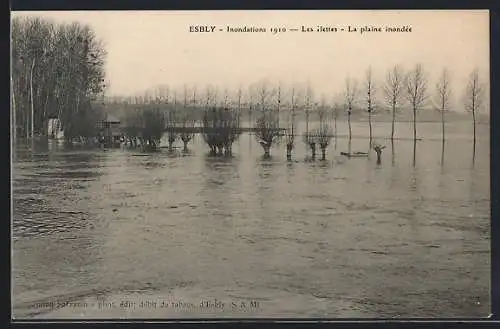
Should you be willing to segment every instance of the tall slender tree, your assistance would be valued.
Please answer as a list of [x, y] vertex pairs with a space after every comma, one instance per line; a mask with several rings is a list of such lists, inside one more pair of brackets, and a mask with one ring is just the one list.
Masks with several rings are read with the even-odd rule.
[[308, 81], [305, 92], [304, 107], [306, 122], [306, 131], [304, 137], [304, 141], [311, 151], [312, 158], [314, 161], [316, 154], [316, 143], [317, 141], [313, 133], [310, 129], [309, 124], [310, 126], [310, 115], [315, 111], [314, 93], [311, 87]]
[[384, 92], [385, 100], [386, 104], [390, 107], [392, 116], [391, 127], [391, 141], [394, 141], [395, 131], [396, 112], [400, 108], [402, 101], [403, 96], [404, 80], [404, 74], [401, 66], [397, 65], [388, 71], [386, 76], [384, 88]]
[[369, 67], [366, 72], [365, 86], [366, 94], [366, 102], [368, 115], [369, 129], [369, 144], [371, 149], [373, 137], [372, 119], [373, 109], [374, 111], [375, 96], [375, 92], [376, 92], [374, 83], [373, 78], [372, 71], [371, 67]]
[[291, 93], [290, 108], [289, 119], [289, 123], [288, 128], [286, 132], [286, 156], [288, 160], [291, 160], [292, 155], [292, 151], [294, 147], [295, 137], [295, 128], [296, 130], [295, 124], [297, 105], [297, 96], [296, 87], [292, 85]]
[[466, 90], [465, 101], [465, 109], [472, 114], [473, 128], [473, 144], [474, 152], [475, 154], [476, 138], [476, 128], [477, 114], [483, 105], [484, 99], [484, 89], [483, 84], [480, 79], [479, 73], [479, 69], [475, 68], [469, 75], [469, 79]]
[[445, 142], [445, 112], [449, 109], [450, 105], [451, 90], [450, 81], [449, 71], [445, 68], [444, 68], [438, 82], [437, 81], [436, 88], [435, 101], [437, 110], [439, 111], [441, 116], [442, 132], [442, 141]]
[[406, 78], [406, 96], [409, 103], [412, 109], [413, 117], [413, 140], [416, 141], [417, 139], [417, 114], [420, 109], [424, 106], [427, 99], [427, 78], [421, 64], [417, 64], [413, 70], [409, 72]]
[[357, 102], [358, 92], [357, 81], [349, 77], [346, 80], [344, 95], [344, 102], [345, 108], [347, 112], [348, 122], [348, 154], [350, 155], [352, 150], [351, 147], [352, 134], [351, 119], [352, 112]]

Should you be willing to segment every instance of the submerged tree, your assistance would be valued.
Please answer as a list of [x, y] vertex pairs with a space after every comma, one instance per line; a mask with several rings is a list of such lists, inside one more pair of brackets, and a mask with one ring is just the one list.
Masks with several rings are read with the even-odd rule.
[[344, 96], [344, 102], [347, 113], [348, 119], [348, 154], [351, 155], [351, 141], [352, 137], [351, 116], [355, 105], [356, 105], [358, 93], [356, 80], [350, 79], [352, 78], [347, 78], [346, 81]]
[[142, 121], [143, 125], [141, 133], [142, 138], [145, 143], [143, 145], [146, 150], [156, 150], [160, 143], [161, 137], [162, 137], [165, 125], [164, 114], [157, 108], [153, 108], [144, 110], [142, 114]]
[[448, 69], [444, 68], [441, 76], [436, 86], [436, 91], [435, 100], [436, 106], [441, 115], [442, 131], [442, 140], [444, 144], [445, 138], [445, 112], [449, 109], [450, 105], [450, 101], [451, 91], [449, 74]]
[[377, 164], [380, 165], [381, 163], [381, 158], [382, 150], [387, 146], [379, 144], [378, 143], [374, 143], [373, 145], [373, 149], [374, 149], [377, 155]]
[[219, 155], [232, 156], [232, 145], [236, 140], [239, 134], [237, 114], [232, 109], [219, 107], [211, 107], [205, 111], [203, 122], [203, 136], [205, 141], [209, 146], [211, 150], [210, 155]]
[[476, 136], [476, 126], [477, 114], [483, 105], [484, 98], [484, 94], [483, 85], [479, 77], [479, 71], [476, 67], [470, 74], [465, 96], [465, 109], [472, 114], [473, 128], [473, 142], [474, 152], [475, 154]]
[[196, 124], [196, 120], [195, 120], [193, 111], [190, 111], [190, 107], [196, 107], [196, 88], [193, 89], [193, 93], [191, 102], [191, 106], [188, 101], [187, 90], [184, 86], [184, 100], [181, 126], [183, 130], [180, 134], [180, 138], [183, 143], [183, 151], [185, 152], [189, 151], [187, 146], [189, 142], [193, 139], [194, 135], [193, 130]]
[[404, 82], [404, 74], [402, 69], [398, 64], [391, 69], [387, 73], [384, 88], [384, 92], [385, 100], [386, 104], [390, 107], [392, 116], [391, 135], [391, 141], [395, 140], [394, 139], [395, 131], [396, 111], [400, 108], [402, 101]]
[[327, 121], [327, 108], [324, 99], [321, 105], [318, 110], [319, 122], [319, 127], [314, 133], [315, 142], [319, 145], [322, 153], [322, 157], [321, 160], [326, 160], [326, 150], [332, 138], [332, 131], [331, 127]]
[[205, 108], [203, 118], [203, 138], [210, 148], [210, 155], [217, 155], [217, 135], [214, 129], [218, 127], [216, 115], [216, 96], [217, 94], [215, 89], [210, 86], [208, 86], [205, 93]]
[[337, 138], [338, 132], [337, 125], [338, 117], [342, 110], [342, 105], [341, 96], [337, 95], [333, 101], [332, 113], [332, 117], [334, 122], [334, 138]]
[[295, 124], [297, 105], [297, 95], [296, 88], [292, 86], [291, 95], [290, 109], [289, 118], [289, 124], [288, 128], [285, 133], [286, 143], [286, 156], [288, 160], [291, 160], [292, 155], [292, 151], [294, 147], [295, 137]]
[[[257, 97], [258, 105], [257, 103], [258, 116], [255, 127], [255, 135], [259, 143], [264, 148], [264, 157], [269, 157], [271, 146], [278, 141], [280, 137], [279, 122], [279, 114], [281, 99], [281, 87], [279, 84], [276, 90], [270, 88], [265, 81], [258, 86], [257, 93]], [[275, 104], [273, 104], [273, 98], [275, 98]]]
[[128, 138], [131, 147], [137, 147], [137, 139], [141, 137], [143, 127], [143, 123], [142, 112], [138, 110], [134, 111], [129, 111], [126, 113], [123, 121], [124, 125], [123, 131], [124, 135]]
[[232, 156], [232, 145], [238, 140], [241, 133], [240, 128], [240, 120], [241, 100], [242, 94], [241, 90], [237, 93], [238, 103], [239, 103], [237, 107], [232, 106], [228, 98], [228, 93], [226, 89], [224, 100], [224, 120], [223, 143], [224, 147], [226, 156]]
[[418, 140], [417, 139], [417, 113], [425, 104], [427, 97], [427, 79], [424, 72], [421, 64], [417, 64], [413, 70], [409, 72], [406, 78], [406, 96], [408, 101], [411, 106], [413, 114], [413, 133], [414, 141]]
[[236, 109], [237, 113], [236, 114], [237, 122], [237, 126], [240, 127], [240, 122], [242, 113], [243, 103], [243, 92], [241, 86], [238, 89], [237, 96], [237, 100]]
[[167, 136], [168, 148], [169, 152], [173, 152], [174, 143], [179, 139], [179, 133], [177, 129], [178, 125], [178, 108], [177, 95], [175, 91], [173, 97], [173, 103], [171, 108], [170, 106], [165, 114], [164, 125], [166, 132]]
[[329, 124], [323, 122], [315, 133], [317, 143], [320, 147], [322, 153], [322, 157], [321, 160], [326, 160], [326, 150], [332, 138], [332, 130]]
[[310, 116], [313, 111], [314, 113], [314, 95], [309, 83], [308, 83], [306, 88], [305, 95], [304, 107], [306, 119], [306, 131], [304, 137], [304, 141], [309, 149], [311, 150], [311, 156], [314, 161], [316, 154], [316, 144], [317, 142], [315, 134], [309, 130], [309, 126]]
[[[217, 90], [212, 88], [207, 88], [205, 110], [203, 117], [203, 138], [210, 148], [210, 155], [219, 155], [232, 156], [232, 144], [236, 141], [240, 134], [239, 123], [239, 117], [235, 110], [229, 107], [225, 107], [217, 106]], [[225, 100], [222, 104], [227, 103]]]
[[366, 94], [366, 99], [368, 116], [369, 128], [369, 144], [371, 148], [373, 138], [372, 117], [373, 109], [374, 111], [374, 106], [375, 88], [372, 75], [372, 71], [371, 67], [367, 69], [366, 76], [365, 84]]

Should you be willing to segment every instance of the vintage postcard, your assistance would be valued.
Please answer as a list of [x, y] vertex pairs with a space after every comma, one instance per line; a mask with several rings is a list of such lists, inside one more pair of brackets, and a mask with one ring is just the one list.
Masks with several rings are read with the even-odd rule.
[[12, 227], [12, 313], [14, 319], [178, 319], [225, 318], [487, 318], [490, 313], [489, 11], [282, 11], [137, 11], [11, 12]]

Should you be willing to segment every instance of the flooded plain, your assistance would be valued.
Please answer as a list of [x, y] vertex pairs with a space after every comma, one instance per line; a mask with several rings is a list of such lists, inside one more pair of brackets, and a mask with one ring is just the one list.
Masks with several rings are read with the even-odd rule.
[[[327, 161], [308, 161], [305, 145], [299, 140], [293, 154], [294, 162], [286, 162], [284, 144], [271, 149], [272, 159], [262, 159], [262, 149], [253, 136], [244, 133], [233, 148], [233, 158], [208, 158], [208, 149], [200, 136], [196, 136], [187, 155], [180, 148], [173, 155], [162, 149], [160, 153], [144, 154], [137, 150], [70, 149], [54, 145], [36, 145], [34, 152], [19, 146], [13, 159], [13, 214], [12, 243], [13, 317], [18, 318], [92, 318], [283, 317], [375, 318], [402, 317], [487, 317], [490, 312], [490, 206], [489, 125], [479, 125], [475, 158], [473, 162], [470, 122], [449, 124], [443, 155], [439, 123], [419, 123], [418, 133], [424, 140], [417, 142], [416, 161], [414, 165], [411, 123], [399, 123], [397, 135], [405, 138], [395, 141], [394, 147], [382, 138], [389, 135], [390, 123], [375, 124], [377, 140], [387, 145], [378, 166], [374, 152], [367, 158], [344, 158], [339, 152], [347, 150], [347, 139], [341, 136], [328, 148]], [[353, 138], [352, 151], [367, 151], [368, 138]], [[366, 123], [354, 123], [354, 136], [366, 135]], [[345, 124], [339, 122], [340, 135], [347, 131]]]

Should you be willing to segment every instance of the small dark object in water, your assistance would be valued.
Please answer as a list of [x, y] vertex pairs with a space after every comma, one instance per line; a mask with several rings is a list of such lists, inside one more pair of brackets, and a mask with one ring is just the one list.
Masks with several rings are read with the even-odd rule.
[[385, 145], [375, 144], [374, 143], [373, 148], [377, 154], [377, 164], [381, 165], [381, 156], [382, 150], [386, 147]]
[[349, 157], [367, 157], [368, 155], [369, 154], [365, 152], [361, 152], [357, 151], [358, 152], [347, 153], [349, 152], [342, 152], [339, 154]]
[[175, 205], [174, 205], [168, 207], [171, 209], [175, 209], [179, 207]]
[[377, 154], [381, 154], [382, 150], [386, 147], [385, 145], [375, 144], [374, 143], [373, 148]]
[[116, 212], [119, 210], [115, 208], [111, 211]]

